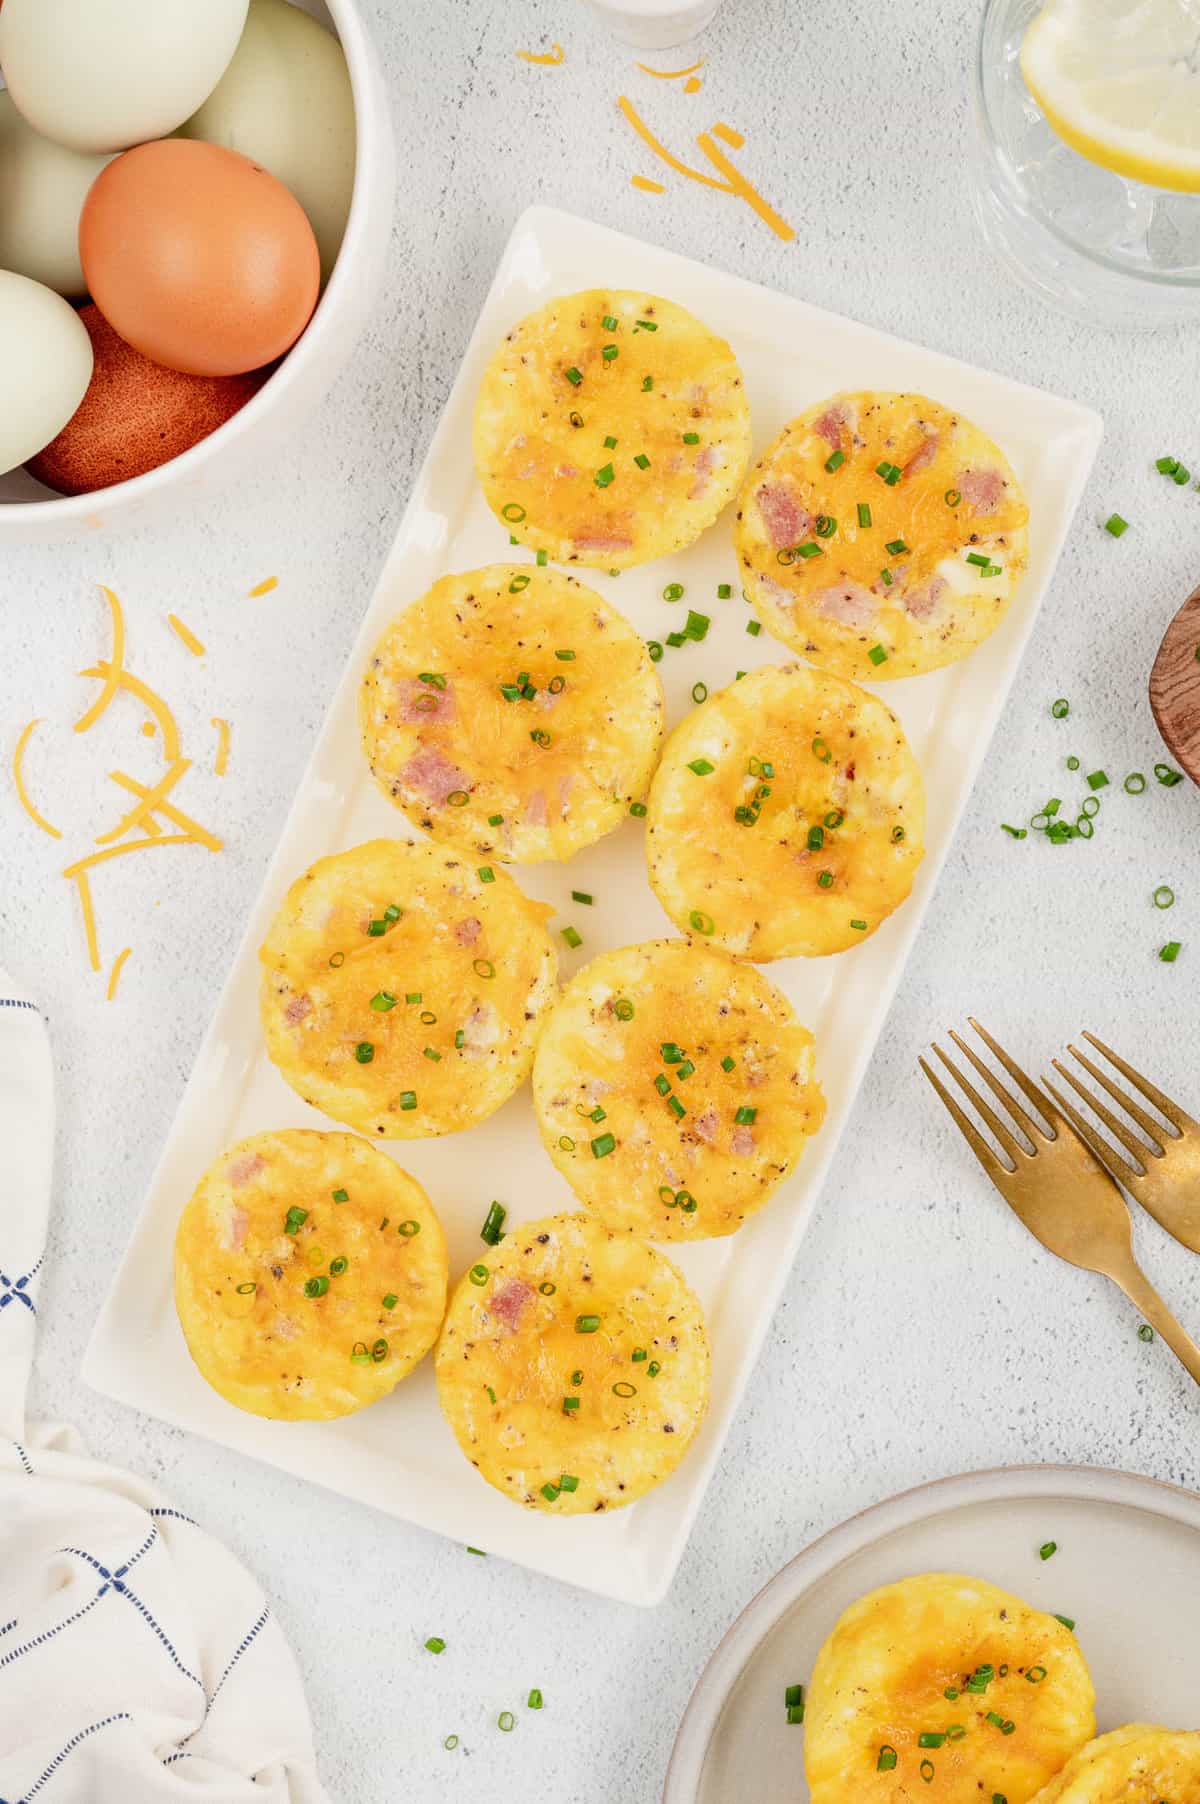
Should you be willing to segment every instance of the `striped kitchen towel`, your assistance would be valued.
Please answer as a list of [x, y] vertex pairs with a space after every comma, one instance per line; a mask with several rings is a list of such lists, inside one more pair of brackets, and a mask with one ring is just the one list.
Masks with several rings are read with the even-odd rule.
[[326, 1804], [317, 1773], [309, 1717], [295, 1661], [256, 1581], [225, 1548], [149, 1483], [89, 1459], [75, 1430], [25, 1421], [26, 1389], [34, 1355], [52, 1176], [54, 1105], [50, 1040], [38, 1009], [0, 973], [0, 1804], [155, 1804], [159, 1800], [193, 1800], [197, 1804]]

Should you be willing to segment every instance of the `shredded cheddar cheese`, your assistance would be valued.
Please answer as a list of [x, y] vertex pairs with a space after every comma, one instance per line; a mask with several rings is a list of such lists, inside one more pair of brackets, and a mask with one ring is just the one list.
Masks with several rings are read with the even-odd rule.
[[155, 814], [160, 814], [192, 839], [215, 853], [222, 849], [223, 841], [165, 798], [166, 792], [191, 764], [189, 760], [179, 760], [182, 769], [176, 766], [152, 790], [122, 772], [110, 772], [112, 780], [140, 799], [138, 808], [132, 810], [127, 818], [131, 824], [142, 825], [153, 819]]
[[20, 734], [13, 755], [12, 767], [14, 782], [18, 798], [27, 815], [40, 829], [53, 838], [62, 839], [62, 832], [46, 820], [31, 800], [24, 781], [23, 768], [23, 756], [26, 745], [34, 729], [41, 722], [36, 718], [28, 723]]
[[664, 184], [639, 174], [635, 174], [630, 178], [632, 186], [642, 191], [661, 195], [665, 190]]
[[70, 875], [76, 882], [84, 924], [86, 940], [91, 968], [96, 972], [101, 969], [94, 910], [90, 885], [86, 870], [74, 870], [64, 872], [64, 876]]
[[746, 202], [780, 239], [790, 242], [795, 236], [794, 229], [774, 210], [733, 164], [717, 143], [717, 139], [732, 148], [739, 149], [744, 145], [744, 136], [722, 122], [715, 123], [710, 131], [697, 134], [695, 143], [719, 175], [710, 175], [691, 167], [673, 154], [651, 131], [626, 96], [620, 95], [618, 104], [623, 116], [646, 145], [670, 168], [689, 179]]
[[258, 598], [275, 589], [278, 585], [278, 577], [271, 576], [255, 585], [248, 593], [248, 598]]
[[89, 854], [65, 868], [62, 874], [65, 878], [77, 879], [80, 875], [100, 864], [121, 856], [160, 846], [204, 844], [209, 850], [220, 849], [221, 842], [217, 841], [215, 846], [191, 832], [180, 832], [153, 839], [147, 838], [126, 841]]
[[213, 717], [210, 724], [218, 729], [218, 744], [214, 768], [216, 776], [225, 776], [227, 768], [230, 744], [230, 723], [221, 717]]
[[641, 62], [636, 62], [636, 67], [648, 74], [658, 79], [672, 80], [694, 75], [696, 71], [703, 67], [705, 59], [701, 58], [690, 66], [676, 71], [658, 71]]
[[189, 651], [196, 657], [203, 657], [206, 652], [206, 646], [187, 626], [175, 613], [168, 613], [167, 617], [168, 623], [177, 636]]
[[140, 798], [137, 805], [118, 820], [117, 824], [109, 831], [96, 836], [95, 843], [99, 845], [111, 844], [128, 832], [147, 825], [160, 807], [165, 811], [165, 798], [190, 766], [191, 760], [178, 758], [151, 789], [146, 789], [124, 773], [117, 771], [109, 772], [110, 779]]
[[114, 999], [119, 978], [123, 967], [130, 955], [132, 948], [126, 946], [117, 956], [111, 969], [106, 992], [106, 999], [110, 1002]]
[[113, 631], [113, 646], [111, 659], [104, 668], [104, 687], [91, 706], [75, 724], [75, 731], [80, 734], [90, 729], [106, 710], [116, 693], [122, 679], [126, 637], [124, 613], [119, 599], [112, 589], [104, 585], [100, 586], [111, 610]]
[[[180, 755], [180, 736], [178, 726], [166, 702], [143, 681], [127, 671], [121, 671], [117, 680], [117, 687], [124, 689], [141, 700], [154, 716], [162, 733], [164, 755], [170, 763], [176, 761]], [[107, 680], [111, 666], [102, 660], [95, 666], [89, 667], [79, 674], [86, 678], [98, 678]], [[78, 722], [75, 730], [81, 730]]]
[[520, 50], [515, 54], [522, 60], [534, 65], [543, 66], [557, 66], [563, 63], [565, 59], [565, 52], [561, 44], [556, 42], [550, 52], [542, 53], [536, 53]]

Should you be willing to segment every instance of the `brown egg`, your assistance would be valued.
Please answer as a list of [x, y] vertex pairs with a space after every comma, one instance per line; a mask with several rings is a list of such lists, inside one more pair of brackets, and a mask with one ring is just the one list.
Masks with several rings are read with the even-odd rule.
[[90, 294], [114, 329], [146, 357], [175, 370], [206, 376], [227, 376], [255, 369], [282, 355], [303, 331], [315, 305], [320, 280], [319, 255], [314, 233], [299, 203], [275, 177], [239, 153], [207, 142], [171, 139], [140, 145], [115, 158], [91, 185], [80, 218], [80, 255]]
[[40, 481], [64, 496], [82, 494], [136, 477], [181, 454], [228, 420], [255, 394], [270, 373], [267, 369], [230, 377], [200, 377], [171, 370], [141, 355], [121, 338], [94, 305], [86, 305], [78, 314], [91, 339], [94, 359], [93, 376], [82, 401], [67, 425], [26, 467]]

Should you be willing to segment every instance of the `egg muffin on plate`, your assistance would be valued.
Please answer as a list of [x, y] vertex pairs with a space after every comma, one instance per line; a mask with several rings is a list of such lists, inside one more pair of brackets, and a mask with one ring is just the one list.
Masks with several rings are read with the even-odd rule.
[[642, 291], [594, 289], [557, 298], [516, 323], [486, 367], [473, 422], [475, 464], [488, 505], [515, 538], [557, 562], [620, 570], [681, 549], [698, 537], [736, 493], [750, 453], [750, 421], [741, 373], [731, 348], [685, 308]]
[[924, 789], [920, 771], [897, 719], [879, 699], [852, 683], [806, 666], [764, 667], [708, 697], [670, 734], [648, 804], [646, 851], [651, 885], [670, 918], [688, 935], [754, 961], [832, 954], [866, 940], [908, 896], [924, 852]]
[[1096, 1738], [1073, 1755], [1061, 1772], [1037, 1793], [1033, 1804], [1200, 1804], [1200, 1732], [1173, 1730], [1145, 1724], [1129, 1724]]
[[566, 858], [619, 826], [632, 803], [642, 801], [662, 744], [664, 704], [661, 683], [643, 641], [619, 612], [571, 576], [545, 568], [505, 564], [443, 578], [392, 622], [370, 658], [359, 695], [363, 746], [376, 783], [416, 826], [481, 854], [521, 862]]
[[538, 1044], [532, 1088], [542, 1137], [552, 1161], [603, 1225], [656, 1240], [696, 1239], [732, 1233], [764, 1204], [796, 1162], [823, 1119], [824, 1101], [814, 1075], [814, 1041], [783, 995], [753, 967], [701, 945], [666, 939], [603, 953], [577, 973], [558, 998]]
[[416, 1138], [456, 1131], [483, 1119], [505, 1103], [529, 1074], [539, 1023], [556, 990], [556, 956], [545, 925], [550, 908], [525, 896], [506, 872], [436, 843], [379, 839], [319, 860], [290, 887], [261, 947], [260, 1010], [267, 1051], [285, 1080], [311, 1105], [373, 1137]]
[[937, 1804], [979, 1804], [1000, 1794], [1009, 1804], [1026, 1804], [1094, 1733], [1094, 1690], [1086, 1662], [1074, 1635], [1063, 1623], [989, 1583], [962, 1575], [927, 1573], [904, 1579], [863, 1596], [842, 1614], [817, 1658], [806, 1699], [805, 1762], [811, 1804], [908, 1804], [917, 1796]]
[[463, 1452], [488, 1483], [528, 1508], [561, 1515], [602, 1513], [627, 1505], [666, 1479], [680, 1463], [703, 1420], [709, 1397], [709, 1348], [700, 1304], [682, 1276], [663, 1255], [627, 1235], [614, 1235], [583, 1214], [566, 1213], [511, 1228], [497, 1247], [485, 1249], [454, 1291], [435, 1357], [439, 1401]]
[[389, 1393], [431, 1349], [441, 1325], [447, 1294], [447, 1251], [440, 1221], [421, 1186], [367, 1141], [342, 1132], [290, 1130], [256, 1134], [223, 1152], [201, 1179], [179, 1220], [175, 1245], [175, 1301], [188, 1349], [201, 1375], [227, 1401], [252, 1414], [283, 1420], [326, 1420], [351, 1413]]
[[1028, 508], [1009, 460], [992, 440], [965, 417], [922, 395], [865, 391], [838, 394], [811, 407], [787, 426], [751, 471], [740, 497], [734, 538], [747, 592], [767, 630], [806, 658], [844, 676], [880, 681], [933, 670], [966, 656], [1000, 624], [1026, 570]]

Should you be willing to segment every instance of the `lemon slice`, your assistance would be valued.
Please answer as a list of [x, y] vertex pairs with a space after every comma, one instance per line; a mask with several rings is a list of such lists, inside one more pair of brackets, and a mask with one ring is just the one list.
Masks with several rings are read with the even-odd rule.
[[1200, 0], [1050, 0], [1029, 26], [1021, 49], [1021, 67], [1026, 83], [1060, 137], [1083, 156], [1123, 176], [1163, 188], [1200, 193]]

